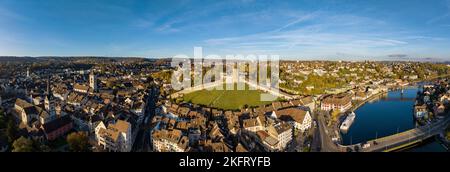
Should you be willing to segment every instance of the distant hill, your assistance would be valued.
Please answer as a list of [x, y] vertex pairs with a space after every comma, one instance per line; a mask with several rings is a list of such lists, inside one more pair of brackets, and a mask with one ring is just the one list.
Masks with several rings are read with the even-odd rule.
[[0, 56], [0, 62], [6, 62], [10, 61], [13, 62], [31, 62], [38, 61], [40, 60], [34, 57], [23, 57], [7, 56]]
[[8, 56], [0, 56], [0, 62], [33, 62], [46, 61], [65, 62], [69, 61], [74, 62], [82, 62], [111, 61], [153, 61], [156, 59], [151, 59], [140, 57], [107, 57], [87, 56], [72, 56], [74, 57], [67, 56], [61, 57], [63, 56], [50, 56], [32, 57], [28, 57]]

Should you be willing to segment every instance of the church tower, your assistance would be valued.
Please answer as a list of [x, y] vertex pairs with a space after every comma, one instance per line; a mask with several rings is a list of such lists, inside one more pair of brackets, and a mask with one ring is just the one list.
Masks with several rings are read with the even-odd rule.
[[53, 103], [49, 95], [46, 95], [44, 101], [45, 110], [49, 112], [52, 110]]
[[50, 83], [50, 76], [48, 76], [47, 81], [46, 94], [48, 97], [51, 93], [49, 92], [51, 92]]
[[90, 87], [94, 93], [95, 92], [97, 91], [97, 80], [96, 76], [92, 71], [89, 76], [89, 83]]
[[54, 104], [51, 91], [50, 84], [50, 75], [47, 79], [47, 87], [44, 103], [45, 110], [49, 113], [51, 117], [54, 117], [55, 113]]

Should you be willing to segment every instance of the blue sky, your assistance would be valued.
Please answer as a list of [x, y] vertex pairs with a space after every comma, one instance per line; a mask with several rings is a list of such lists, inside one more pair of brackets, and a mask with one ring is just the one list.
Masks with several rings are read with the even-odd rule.
[[450, 0], [304, 0], [283, 1], [229, 0], [225, 1], [153, 0], [35, 0], [30, 1], [0, 0], [0, 55], [33, 56], [44, 56], [48, 55], [67, 56], [95, 55], [100, 56], [126, 56], [169, 57], [179, 54], [193, 55], [193, 46], [203, 46], [203, 54], [276, 54], [290, 59], [375, 60], [403, 59], [408, 60], [450, 60]]

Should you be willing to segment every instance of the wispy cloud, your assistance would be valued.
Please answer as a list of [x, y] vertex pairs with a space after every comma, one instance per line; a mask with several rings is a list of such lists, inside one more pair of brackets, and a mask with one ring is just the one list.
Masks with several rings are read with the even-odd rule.
[[132, 25], [133, 27], [142, 28], [144, 29], [149, 27], [152, 26], [153, 26], [153, 22], [152, 21], [140, 18], [138, 19], [137, 19], [134, 21], [132, 21]]
[[[370, 33], [375, 28], [379, 28], [385, 26], [385, 22], [364, 17], [349, 15], [330, 15], [326, 13], [319, 13], [315, 12], [296, 19], [282, 26], [274, 31], [270, 31], [247, 35], [234, 37], [227, 37], [204, 40], [205, 45], [211, 47], [220, 47], [235, 51], [246, 51], [254, 49], [276, 52], [282, 50], [288, 51], [291, 50], [297, 50], [297, 54], [311, 50], [316, 51], [316, 55], [324, 53], [333, 54], [355, 52], [366, 53], [374, 48], [386, 48], [404, 46], [408, 44], [408, 40], [394, 37], [384, 33]], [[309, 20], [320, 21], [307, 25], [303, 25], [299, 27], [293, 27], [297, 24]], [[358, 31], [352, 32], [343, 32], [338, 30], [346, 27]], [[293, 28], [286, 30], [289, 27]]]
[[[250, 53], [255, 52], [274, 53], [284, 56], [318, 56], [347, 57], [369, 56], [386, 57], [391, 54], [422, 55], [426, 57], [441, 55], [449, 58], [450, 34], [450, 0], [440, 0], [424, 3], [416, 1], [384, 3], [355, 1], [351, 3], [339, 1], [312, 1], [304, 0], [279, 2], [246, 0], [208, 1], [175, 0], [170, 3], [166, 0], [142, 2], [132, 1], [91, 1], [87, 0], [73, 1], [52, 0], [35, 2], [10, 1], [0, 2], [0, 50], [22, 52], [63, 52], [72, 53], [78, 51], [89, 52], [121, 54], [134, 53], [142, 54], [173, 55], [186, 52], [190, 53], [193, 46], [203, 46], [205, 51], [213, 53]], [[70, 47], [65, 49], [59, 47]]]
[[172, 20], [168, 22], [156, 27], [155, 30], [159, 32], [169, 33], [178, 32], [182, 30], [180, 29], [175, 27], [174, 25], [175, 25], [182, 21], [180, 20]]
[[444, 14], [433, 18], [427, 21], [426, 24], [433, 24], [448, 18], [450, 17], [450, 13], [446, 13], [448, 14]]
[[[229, 27], [232, 29], [245, 28], [251, 26], [273, 26], [273, 31], [278, 31], [288, 29], [304, 21], [310, 20], [314, 18], [317, 13], [306, 13], [300, 10], [282, 9], [273, 9], [267, 8], [255, 10], [237, 10], [236, 5], [251, 5], [253, 1], [230, 1], [222, 1], [202, 6], [197, 6], [182, 10], [179, 8], [170, 9], [159, 14], [153, 14], [149, 17], [139, 19], [133, 24], [137, 27], [149, 29], [152, 29], [159, 32], [168, 32], [168, 33], [185, 31], [200, 30], [206, 30], [210, 31], [217, 27], [221, 29], [224, 27]], [[291, 20], [290, 23], [286, 23], [282, 26], [276, 24], [285, 20]]]
[[316, 18], [318, 16], [318, 12], [314, 12], [316, 13], [306, 14], [308, 15], [302, 15], [298, 17], [294, 20], [279, 28], [274, 31], [281, 31], [292, 26], [302, 22], [310, 20]]
[[428, 24], [434, 24], [450, 18], [450, 0], [446, 0], [443, 2], [446, 7], [446, 10], [444, 14], [434, 17], [430, 19], [425, 23]]
[[0, 21], [8, 20], [11, 21], [27, 21], [31, 19], [25, 16], [21, 14], [6, 8], [0, 6]]

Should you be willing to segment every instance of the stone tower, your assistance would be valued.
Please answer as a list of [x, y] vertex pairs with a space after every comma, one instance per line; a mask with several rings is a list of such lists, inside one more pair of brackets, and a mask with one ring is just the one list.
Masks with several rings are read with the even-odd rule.
[[46, 95], [49, 96], [50, 96], [51, 92], [50, 83], [50, 76], [48, 76], [47, 80]]
[[89, 83], [90, 87], [94, 93], [95, 92], [97, 91], [97, 80], [96, 76], [92, 71], [89, 76]]
[[44, 103], [45, 109], [52, 117], [54, 114], [54, 104], [51, 91], [50, 84], [50, 75], [47, 79], [47, 87]]

